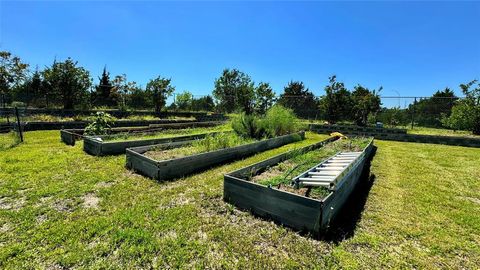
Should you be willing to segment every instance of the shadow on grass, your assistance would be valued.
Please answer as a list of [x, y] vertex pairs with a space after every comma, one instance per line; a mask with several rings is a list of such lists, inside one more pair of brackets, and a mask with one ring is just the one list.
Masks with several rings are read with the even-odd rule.
[[371, 157], [366, 163], [359, 182], [357, 186], [353, 191], [342, 209], [339, 213], [338, 218], [330, 224], [330, 229], [322, 238], [322, 240], [329, 242], [337, 243], [350, 238], [354, 236], [355, 230], [359, 221], [360, 221], [370, 190], [374, 183], [375, 179], [375, 175], [370, 172], [371, 163], [376, 153], [377, 147], [374, 147]]

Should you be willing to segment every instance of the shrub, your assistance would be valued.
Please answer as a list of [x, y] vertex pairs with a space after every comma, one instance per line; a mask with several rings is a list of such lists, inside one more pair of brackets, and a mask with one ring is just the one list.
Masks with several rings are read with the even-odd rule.
[[103, 135], [107, 134], [108, 131], [111, 126], [113, 119], [113, 118], [110, 114], [103, 112], [97, 112], [97, 113], [93, 115], [93, 122], [88, 125], [85, 129], [85, 134], [90, 135]]
[[245, 138], [252, 138], [259, 139], [267, 137], [269, 138], [289, 134], [295, 132], [299, 129], [298, 119], [295, 115], [292, 110], [279, 105], [275, 105], [267, 111], [263, 118], [256, 115], [248, 115], [243, 113], [233, 118], [232, 125], [233, 130], [239, 135]]
[[251, 138], [260, 139], [266, 136], [264, 124], [261, 118], [255, 115], [250, 115], [243, 113], [239, 115], [234, 117], [232, 121], [232, 127], [235, 132], [240, 136], [247, 138]]
[[275, 105], [267, 111], [264, 119], [262, 119], [263, 125], [265, 132], [268, 137], [272, 137], [284, 135], [292, 133], [298, 131], [299, 127], [297, 118], [294, 113], [292, 109], [288, 109], [280, 105]]

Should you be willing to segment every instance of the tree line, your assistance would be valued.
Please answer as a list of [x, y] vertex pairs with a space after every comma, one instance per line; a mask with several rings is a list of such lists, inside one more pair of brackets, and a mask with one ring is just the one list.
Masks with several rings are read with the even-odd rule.
[[214, 83], [212, 94], [198, 98], [188, 91], [175, 94], [174, 102], [166, 107], [166, 101], [176, 90], [170, 78], [158, 76], [149, 80], [144, 88], [134, 81], [129, 81], [124, 73], [112, 78], [105, 67], [96, 84], [88, 71], [71, 58], [61, 61], [56, 60], [49, 66], [31, 71], [29, 65], [7, 51], [0, 51], [0, 91], [3, 103], [22, 102], [27, 106], [42, 107], [61, 107], [65, 109], [100, 107], [117, 108], [122, 110], [133, 109], [154, 109], [157, 113], [165, 109], [205, 111], [215, 111], [227, 113], [242, 112], [249, 114], [263, 114], [276, 103], [291, 109], [298, 116], [304, 118], [324, 119], [330, 123], [335, 123], [344, 121], [363, 126], [378, 121], [394, 125], [407, 124], [415, 114], [415, 122], [421, 125], [473, 130], [480, 117], [480, 92], [478, 82], [474, 81], [460, 86], [466, 98], [459, 100], [450, 89], [438, 91], [430, 98], [420, 100], [409, 105], [408, 109], [392, 108], [383, 108], [379, 94], [383, 88], [371, 89], [359, 84], [351, 89], [347, 89], [343, 82], [339, 81], [335, 75], [331, 76], [328, 83], [324, 88], [325, 96], [317, 97], [300, 81], [289, 81], [278, 98], [268, 82], [255, 83], [249, 75], [237, 69], [224, 69]]

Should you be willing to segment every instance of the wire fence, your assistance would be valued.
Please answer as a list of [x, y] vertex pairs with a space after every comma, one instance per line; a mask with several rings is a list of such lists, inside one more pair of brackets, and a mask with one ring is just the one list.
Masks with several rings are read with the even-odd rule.
[[[416, 126], [435, 127], [443, 127], [442, 120], [449, 115], [453, 106], [457, 100], [462, 99], [457, 97], [433, 97], [411, 96], [380, 96], [381, 104], [381, 109], [377, 112], [368, 116], [368, 123], [373, 125], [379, 122], [386, 126], [399, 127], [412, 127]], [[202, 112], [206, 111], [227, 112], [235, 111], [236, 108], [243, 106], [245, 102], [251, 102], [251, 99], [240, 99], [234, 96], [227, 97], [225, 102], [221, 106], [209, 95], [193, 95], [188, 99], [179, 100], [177, 95], [168, 100], [166, 106], [166, 110], [177, 112], [181, 111]], [[326, 121], [328, 118], [321, 105], [322, 96], [302, 96], [285, 95], [274, 97], [272, 104], [279, 103], [294, 110], [294, 111], [300, 118], [320, 121]], [[22, 107], [20, 110], [22, 118], [29, 119], [31, 118], [48, 121], [50, 116], [65, 117], [72, 117], [76, 114], [88, 114], [89, 111], [70, 111], [58, 109], [39, 109], [29, 110]], [[337, 117], [341, 123], [353, 123], [353, 112], [347, 110], [353, 105], [346, 102], [338, 102], [339, 105]], [[0, 107], [0, 124], [11, 123], [15, 120], [12, 114], [13, 110], [5, 110]], [[153, 115], [153, 108], [136, 111], [140, 114], [147, 115]]]

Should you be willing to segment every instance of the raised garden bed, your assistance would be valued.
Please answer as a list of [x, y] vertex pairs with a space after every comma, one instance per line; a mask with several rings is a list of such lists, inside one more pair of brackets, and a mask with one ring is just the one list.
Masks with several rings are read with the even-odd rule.
[[181, 142], [132, 148], [127, 149], [126, 154], [126, 167], [149, 177], [160, 180], [167, 180], [187, 175], [216, 165], [225, 163], [234, 160], [245, 157], [303, 139], [305, 138], [305, 132], [297, 133], [286, 135], [233, 147], [172, 159], [164, 160], [155, 160], [145, 155], [146, 152], [157, 149], [173, 149], [188, 146], [192, 142]]
[[[189, 128], [208, 127], [212, 127], [220, 125], [225, 122], [187, 122], [185, 123], [180, 123], [158, 124], [141, 127], [129, 127], [113, 128], [110, 130], [110, 134], [116, 134], [121, 133], [134, 134], [136, 133], [149, 134], [161, 131], [161, 130], [180, 129]], [[80, 140], [84, 138], [84, 129], [62, 129], [60, 131], [61, 141], [68, 145], [75, 145], [75, 140]]]
[[[248, 210], [258, 216], [269, 219], [297, 230], [309, 232], [315, 237], [319, 237], [328, 230], [331, 222], [335, 219], [359, 181], [366, 163], [370, 159], [373, 148], [373, 139], [369, 141], [367, 145], [359, 154], [357, 158], [344, 173], [342, 173], [336, 181], [336, 185], [331, 189], [324, 189], [324, 192], [317, 193], [317, 197], [307, 197], [311, 191], [306, 190], [302, 195], [301, 190], [286, 189], [279, 186], [265, 185], [252, 180], [257, 176], [282, 163], [301, 154], [306, 154], [320, 148], [336, 139], [332, 137], [323, 141], [300, 149], [287, 152], [273, 157], [224, 175], [224, 200], [242, 209]], [[302, 172], [297, 178], [303, 176], [307, 172]]]
[[86, 153], [97, 156], [111, 155], [124, 154], [127, 148], [128, 148], [168, 143], [169, 142], [175, 142], [196, 140], [204, 138], [207, 134], [214, 134], [219, 132], [208, 131], [202, 130], [203, 132], [199, 131], [184, 135], [174, 134], [163, 134], [164, 136], [155, 138], [126, 140], [120, 140], [112, 139], [111, 136], [117, 136], [123, 134], [98, 136], [88, 136], [84, 137], [84, 141], [83, 148]]
[[[91, 122], [87, 121], [59, 121], [55, 122], [37, 121], [32, 122], [25, 122], [21, 123], [22, 127], [24, 131], [47, 130], [73, 129], [83, 129]], [[182, 123], [186, 123], [197, 122], [194, 120], [184, 120], [162, 119], [157, 120], [121, 120], [113, 122], [113, 127], [131, 127], [148, 126], [152, 124], [165, 124]]]
[[320, 133], [327, 133], [338, 132], [343, 133], [348, 135], [371, 136], [378, 134], [407, 134], [407, 129], [389, 128], [365, 127], [358, 126], [354, 125], [330, 125], [314, 124], [310, 124], [309, 129], [315, 132]]
[[339, 132], [349, 135], [372, 136], [376, 139], [396, 141], [411, 142], [424, 143], [439, 144], [472, 147], [480, 147], [480, 138], [474, 138], [455, 136], [428, 135], [412, 134], [407, 134], [405, 129], [396, 129], [374, 128], [365, 128], [357, 127], [357, 129], [346, 129], [342, 127], [347, 127], [349, 126], [326, 125], [311, 124], [309, 128], [311, 131], [323, 134], [328, 134], [334, 132]]

